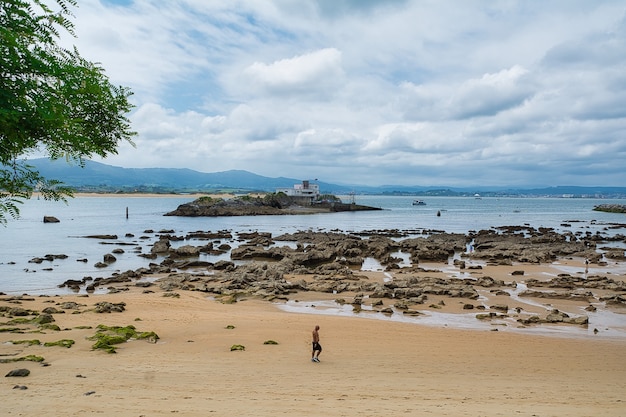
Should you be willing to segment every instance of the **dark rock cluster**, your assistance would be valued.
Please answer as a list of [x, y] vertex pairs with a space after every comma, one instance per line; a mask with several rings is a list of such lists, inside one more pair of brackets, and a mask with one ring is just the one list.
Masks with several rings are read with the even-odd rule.
[[[197, 231], [184, 236], [175, 236], [170, 233], [161, 234], [150, 250], [155, 259], [162, 257], [161, 263], [151, 263], [149, 267], [115, 274], [108, 278], [69, 280], [62, 284], [77, 290], [84, 286], [89, 293], [98, 288], [109, 288], [112, 292], [131, 285], [147, 288], [157, 284], [164, 291], [188, 290], [207, 292], [225, 302], [234, 302], [243, 297], [255, 297], [271, 300], [287, 300], [297, 292], [309, 291], [330, 294], [357, 294], [350, 303], [357, 309], [368, 298], [379, 312], [392, 314], [389, 304], [404, 314], [418, 314], [411, 306], [425, 303], [430, 296], [465, 299], [465, 309], [486, 309], [483, 305], [471, 303], [479, 298], [479, 291], [488, 290], [496, 295], [508, 296], [517, 285], [515, 281], [508, 283], [481, 275], [469, 278], [443, 277], [419, 266], [424, 262], [449, 263], [460, 270], [482, 268], [471, 263], [477, 260], [490, 264], [502, 265], [550, 262], [561, 257], [582, 257], [593, 263], [603, 263], [603, 251], [597, 251], [597, 243], [603, 240], [593, 236], [556, 233], [553, 229], [536, 229], [528, 227], [506, 227], [472, 233], [468, 235], [431, 231], [420, 236], [413, 235], [400, 239], [401, 233], [373, 232], [361, 236], [337, 231], [331, 232], [302, 231], [273, 237], [270, 233], [255, 232], [234, 234], [228, 231], [211, 232]], [[622, 281], [600, 276], [574, 276], [563, 274], [549, 280], [526, 279], [527, 290], [519, 296], [585, 302], [604, 301], [608, 305], [618, 306], [625, 305], [626, 284]], [[360, 268], [366, 258], [374, 258], [389, 271], [398, 271], [394, 279], [383, 282], [372, 281]], [[587, 324], [583, 317], [556, 319], [553, 313], [543, 318], [526, 318], [522, 324], [552, 323]], [[222, 254], [230, 252], [230, 259], [213, 263], [198, 259], [201, 253]], [[493, 307], [482, 319], [491, 319], [506, 316], [508, 308]], [[400, 267], [404, 260], [397, 257], [400, 252], [411, 261], [411, 267]], [[221, 243], [222, 239], [233, 239], [239, 243], [236, 247]], [[171, 243], [183, 240], [188, 243], [174, 248]], [[524, 270], [513, 271], [512, 276], [524, 276]], [[124, 306], [109, 306], [108, 312]], [[465, 251], [471, 243], [473, 250]], [[278, 242], [291, 242], [281, 246]]]
[[626, 213], [626, 205], [612, 204], [603, 204], [595, 206], [593, 210], [598, 211], [617, 213]]
[[325, 213], [349, 211], [381, 210], [380, 208], [337, 202], [325, 202], [301, 205], [301, 202], [282, 193], [277, 193], [255, 198], [247, 196], [229, 199], [214, 198], [205, 196], [188, 203], [181, 204], [173, 211], [166, 213], [165, 216], [178, 216], [195, 217], [204, 216], [208, 217], [229, 216], [272, 215], [281, 215], [315, 213]]

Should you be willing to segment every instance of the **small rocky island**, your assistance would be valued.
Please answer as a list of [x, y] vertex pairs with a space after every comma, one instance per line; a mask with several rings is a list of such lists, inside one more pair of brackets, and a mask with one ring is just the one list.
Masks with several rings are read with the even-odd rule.
[[616, 213], [626, 213], [626, 205], [612, 204], [602, 204], [594, 207], [593, 211], [598, 211]]
[[344, 203], [337, 197], [330, 195], [320, 195], [313, 199], [306, 199], [290, 196], [282, 192], [278, 192], [259, 197], [253, 197], [248, 195], [227, 199], [204, 196], [191, 202], [179, 205], [176, 210], [166, 213], [165, 216], [179, 216], [196, 217], [205, 216], [209, 217], [228, 216], [273, 215], [284, 215], [307, 214], [353, 211], [383, 210], [379, 208], [360, 205], [352, 203]]

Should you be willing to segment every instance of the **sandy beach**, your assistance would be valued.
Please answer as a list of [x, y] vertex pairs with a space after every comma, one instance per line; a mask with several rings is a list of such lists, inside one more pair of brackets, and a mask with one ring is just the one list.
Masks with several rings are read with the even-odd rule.
[[[226, 305], [199, 291], [165, 292], [153, 285], [149, 291], [129, 285], [126, 291], [114, 294], [84, 295], [1, 297], [0, 307], [5, 307], [2, 328], [8, 327], [7, 308], [20, 307], [33, 312], [75, 301], [78, 307], [53, 316], [61, 331], [38, 331], [36, 326], [19, 325], [23, 333], [0, 332], [0, 360], [32, 355], [43, 356], [45, 365], [28, 361], [0, 363], [2, 375], [21, 367], [31, 371], [28, 377], [3, 377], [2, 415], [14, 416], [66, 415], [171, 416], [294, 415], [345, 416], [416, 415], [455, 416], [626, 416], [626, 344], [624, 338], [601, 338], [554, 335], [534, 335], [500, 331], [454, 329], [450, 326], [425, 326], [413, 323], [376, 320], [361, 316], [347, 317], [286, 312], [267, 300], [245, 299]], [[88, 340], [99, 326], [135, 326], [138, 331], [154, 331], [161, 338], [155, 343], [135, 339], [118, 345], [115, 355], [92, 349], [93, 341]], [[321, 363], [310, 362], [311, 330], [319, 324], [322, 348]], [[98, 313], [93, 310], [97, 302], [124, 303], [124, 312]], [[302, 303], [312, 303], [317, 298], [333, 296], [307, 293], [292, 297]], [[72, 348], [42, 345], [62, 339], [75, 340]], [[10, 341], [39, 339], [40, 345], [14, 344]], [[245, 351], [230, 351], [233, 345], [245, 345]], [[449, 311], [461, 311], [447, 302]]]

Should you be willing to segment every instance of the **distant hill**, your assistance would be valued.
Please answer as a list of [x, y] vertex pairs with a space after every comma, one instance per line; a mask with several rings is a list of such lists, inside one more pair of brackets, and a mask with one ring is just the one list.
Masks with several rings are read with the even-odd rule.
[[[220, 172], [207, 173], [186, 169], [158, 168], [125, 168], [112, 166], [92, 161], [85, 161], [84, 168], [70, 164], [63, 160], [52, 161], [45, 158], [28, 160], [45, 178], [59, 180], [79, 191], [114, 192], [152, 192], [161, 193], [174, 192], [178, 193], [191, 192], [274, 192], [276, 188], [287, 187], [300, 183], [302, 179], [280, 177], [276, 178], [262, 176], [243, 170], [232, 170]], [[521, 196], [534, 197], [543, 196], [576, 198], [585, 197], [626, 198], [626, 187], [596, 187], [564, 186], [530, 189], [511, 189], [488, 187], [463, 188], [389, 185], [380, 186], [354, 185], [341, 185], [316, 181], [322, 193], [333, 194], [346, 194], [350, 193], [367, 194], [434, 196], [474, 196], [477, 192], [481, 197], [498, 196]]]
[[[32, 165], [46, 178], [59, 180], [70, 186], [83, 191], [99, 190], [104, 191], [179, 192], [214, 192], [218, 191], [241, 192], [259, 191], [264, 192], [271, 192], [280, 187], [291, 187], [303, 180], [282, 177], [276, 178], [265, 177], [243, 170], [234, 170], [211, 173], [205, 173], [187, 169], [159, 168], [125, 168], [112, 166], [92, 161], [86, 161], [83, 168], [74, 164], [69, 164], [63, 160], [52, 161], [48, 159], [42, 158], [27, 161]], [[318, 182], [321, 189], [332, 189], [336, 191], [345, 191], [342, 187]]]

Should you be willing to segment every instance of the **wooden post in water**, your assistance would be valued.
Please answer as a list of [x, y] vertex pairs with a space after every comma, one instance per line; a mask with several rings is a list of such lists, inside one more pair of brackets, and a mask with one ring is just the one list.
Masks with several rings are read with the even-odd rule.
[[129, 215], [128, 207], [126, 207], [126, 219], [128, 219]]

